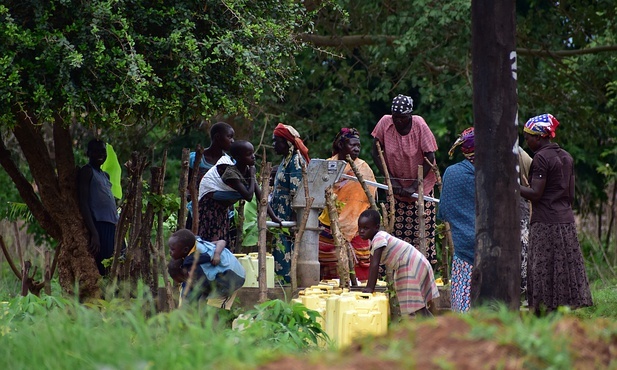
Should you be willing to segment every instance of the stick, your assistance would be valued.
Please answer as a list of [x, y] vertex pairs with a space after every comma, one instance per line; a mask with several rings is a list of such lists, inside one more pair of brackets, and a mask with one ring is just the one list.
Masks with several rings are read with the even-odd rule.
[[182, 153], [180, 178], [178, 190], [180, 197], [180, 206], [178, 214], [177, 229], [184, 228], [186, 224], [187, 212], [186, 206], [187, 202], [187, 198], [186, 196], [188, 184], [188, 173], [189, 165], [190, 153], [188, 148], [183, 148]]
[[194, 257], [194, 261], [193, 261], [185, 287], [182, 292], [182, 300], [183, 302], [186, 298], [188, 293], [193, 282], [194, 273], [197, 266], [200, 253], [199, 249], [195, 248]]
[[[258, 228], [259, 232], [258, 241], [258, 276], [259, 298], [259, 303], [267, 302], [267, 267], [266, 258], [267, 231], [266, 220], [268, 205], [268, 196], [270, 192], [269, 181], [269, 177], [271, 169], [271, 163], [265, 162], [266, 158], [265, 148], [263, 148], [263, 162], [266, 163], [262, 165], [261, 177], [262, 195], [258, 205]], [[237, 231], [241, 234], [241, 229]]]
[[337, 270], [340, 281], [340, 288], [349, 287], [349, 282], [348, 277], [350, 273], [349, 266], [350, 261], [349, 260], [346, 248], [346, 239], [341, 235], [338, 219], [338, 212], [336, 208], [336, 201], [337, 197], [330, 185], [325, 191], [326, 206], [330, 220], [330, 230], [334, 242], [337, 258]]
[[[294, 241], [300, 242], [306, 227], [306, 225], [310, 211], [314, 198], [309, 196], [308, 178], [306, 165], [301, 161], [302, 169], [303, 181], [306, 203], [305, 210], [298, 229], [296, 233]], [[294, 242], [294, 247], [292, 253], [291, 269], [290, 273], [290, 277], [292, 288], [292, 294], [296, 291], [297, 287], [297, 265], [298, 255], [297, 251], [298, 245], [297, 247]]]
[[17, 278], [21, 280], [22, 276], [18, 269], [16, 267], [7, 249], [4, 241], [2, 235], [0, 235], [0, 246], [2, 250], [11, 269]]
[[417, 203], [419, 222], [418, 221], [419, 229], [419, 249], [422, 254], [426, 256], [426, 231], [425, 218], [424, 195], [424, 190], [423, 165], [418, 165], [418, 194]]
[[[445, 284], [447, 284], [449, 280], [449, 256], [453, 254], [453, 242], [451, 228], [450, 224], [448, 222], [444, 222], [445, 228], [446, 238], [446, 242], [442, 249], [442, 278]], [[436, 163], [432, 162], [426, 157], [424, 157], [425, 162], [429, 164], [436, 178], [436, 184], [438, 188], [440, 195], [442, 190], [442, 178], [440, 174], [440, 171]]]
[[195, 161], [193, 167], [193, 176], [191, 180], [190, 189], [191, 198], [192, 204], [192, 211], [193, 215], [192, 224], [192, 231], [194, 234], [198, 234], [199, 220], [199, 207], [198, 186], [197, 182], [199, 167], [201, 160], [203, 156], [203, 149], [201, 145], [197, 145], [196, 150], [195, 157]]
[[355, 175], [357, 181], [360, 183], [369, 202], [371, 209], [375, 210], [379, 210], [376, 205], [375, 200], [367, 185], [368, 181], [364, 179], [362, 175], [352, 159], [349, 154], [345, 156], [347, 162], [350, 166]]
[[387, 200], [389, 204], [390, 208], [390, 212], [387, 213], [383, 212], [383, 223], [385, 228], [388, 233], [392, 232], [394, 228], [395, 218], [395, 202], [394, 195], [392, 189], [392, 185], [388, 170], [381, 145], [379, 141], [376, 142], [377, 149], [384, 173], [386, 183], [388, 187], [387, 194]]

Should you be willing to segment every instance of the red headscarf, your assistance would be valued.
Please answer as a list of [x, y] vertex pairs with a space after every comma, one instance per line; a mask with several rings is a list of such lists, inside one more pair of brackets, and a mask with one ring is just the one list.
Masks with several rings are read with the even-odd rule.
[[300, 137], [299, 133], [292, 126], [279, 123], [275, 128], [273, 134], [280, 137], [284, 138], [288, 141], [291, 142], [304, 158], [307, 164], [310, 162], [310, 158], [308, 154], [308, 148], [304, 144]]

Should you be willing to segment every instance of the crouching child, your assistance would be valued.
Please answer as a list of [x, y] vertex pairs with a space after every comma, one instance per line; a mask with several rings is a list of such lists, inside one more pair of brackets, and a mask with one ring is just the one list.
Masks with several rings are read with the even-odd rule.
[[[194, 235], [189, 229], [181, 229], [172, 234], [169, 240], [170, 254], [172, 259], [168, 265], [168, 271], [173, 280], [182, 285], [180, 305], [185, 298], [188, 302], [205, 301], [208, 305], [229, 310], [233, 303], [237, 292], [244, 284], [246, 275], [243, 267], [235, 256], [226, 247], [226, 242], [222, 240], [211, 242], [205, 241]], [[195, 267], [189, 286], [189, 276], [194, 263]]]

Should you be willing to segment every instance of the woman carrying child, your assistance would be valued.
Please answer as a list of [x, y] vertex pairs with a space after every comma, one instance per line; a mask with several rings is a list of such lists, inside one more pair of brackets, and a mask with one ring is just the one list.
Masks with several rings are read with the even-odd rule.
[[[203, 239], [209, 241], [224, 240], [229, 244], [230, 219], [228, 215], [229, 207], [238, 200], [243, 199], [250, 202], [255, 194], [259, 199], [262, 193], [256, 183], [255, 174], [255, 159], [253, 146], [249, 141], [239, 140], [232, 143], [230, 149], [230, 154], [235, 163], [229, 157], [221, 157], [217, 164], [204, 175], [200, 184], [199, 199], [199, 212], [200, 218], [198, 235]], [[269, 207], [268, 212], [273, 222], [280, 222]]]

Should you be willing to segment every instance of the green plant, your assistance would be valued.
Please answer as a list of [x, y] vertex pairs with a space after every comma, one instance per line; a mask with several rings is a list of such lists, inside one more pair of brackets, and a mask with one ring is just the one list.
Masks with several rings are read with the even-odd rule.
[[327, 335], [316, 319], [319, 314], [315, 311], [307, 308], [303, 305], [298, 303], [287, 303], [280, 300], [272, 300], [256, 306], [254, 310], [248, 311], [243, 318], [238, 318], [238, 324], [245, 327], [244, 331], [253, 341], [266, 341], [277, 347], [293, 345], [299, 348], [307, 348], [317, 345], [319, 340], [328, 340]]

